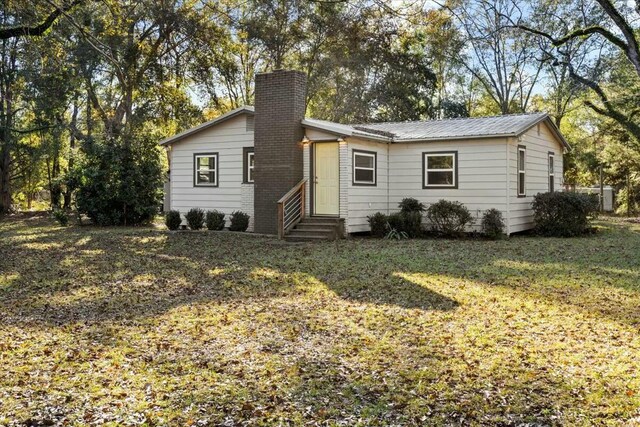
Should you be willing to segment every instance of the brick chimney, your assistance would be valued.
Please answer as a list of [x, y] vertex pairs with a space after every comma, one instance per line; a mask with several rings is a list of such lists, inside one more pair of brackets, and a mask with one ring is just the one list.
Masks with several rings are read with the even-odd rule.
[[255, 105], [254, 148], [255, 152], [254, 207], [254, 231], [258, 233], [277, 234], [277, 201], [303, 178], [303, 154], [302, 141], [304, 134], [301, 122], [305, 115], [306, 103], [306, 75], [300, 71], [278, 70], [271, 73], [261, 73], [256, 76], [255, 85]]

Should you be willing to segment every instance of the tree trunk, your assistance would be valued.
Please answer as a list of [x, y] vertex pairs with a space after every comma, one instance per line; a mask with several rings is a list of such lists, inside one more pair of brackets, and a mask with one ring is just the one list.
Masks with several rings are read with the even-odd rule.
[[[70, 152], [68, 162], [68, 173], [72, 172], [74, 167], [75, 159], [76, 136], [78, 111], [77, 94], [73, 104], [73, 109], [70, 126], [71, 130], [70, 135]], [[67, 177], [67, 183], [64, 195], [63, 208], [66, 209], [70, 209], [72, 197], [73, 189], [69, 182], [69, 180]]]
[[[12, 204], [12, 200], [10, 186], [10, 154], [7, 146], [0, 153], [0, 214], [8, 212]], [[2, 145], [8, 142], [6, 141], [2, 141]], [[8, 133], [4, 129], [3, 134]]]

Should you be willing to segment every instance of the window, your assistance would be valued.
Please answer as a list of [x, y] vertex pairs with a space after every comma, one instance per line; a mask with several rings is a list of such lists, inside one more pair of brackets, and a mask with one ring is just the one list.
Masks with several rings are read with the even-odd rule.
[[517, 169], [518, 174], [517, 179], [517, 192], [518, 197], [526, 197], [526, 148], [523, 146], [518, 146]]
[[548, 164], [549, 186], [549, 192], [553, 192], [555, 191], [554, 186], [555, 175], [554, 170], [554, 156], [555, 156], [553, 152], [549, 152], [548, 159]]
[[195, 154], [194, 159], [195, 167], [194, 186], [211, 186], [218, 187], [218, 153], [208, 153], [206, 154]]
[[376, 172], [377, 164], [377, 153], [373, 152], [358, 150], [353, 150], [353, 185], [361, 185], [374, 186], [376, 185], [377, 171]]
[[243, 183], [254, 183], [254, 172], [255, 166], [254, 147], [244, 147], [243, 150]]
[[423, 153], [423, 188], [457, 188], [457, 152], [436, 152], [428, 153]]

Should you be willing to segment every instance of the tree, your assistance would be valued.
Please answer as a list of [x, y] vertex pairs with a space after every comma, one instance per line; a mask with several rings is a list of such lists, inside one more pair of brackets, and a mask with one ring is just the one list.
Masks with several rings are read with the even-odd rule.
[[39, 23], [35, 24], [9, 24], [3, 23], [3, 27], [0, 30], [0, 40], [24, 37], [35, 37], [42, 36], [56, 21], [59, 17], [83, 2], [83, 0], [76, 0], [72, 1], [62, 1], [61, 5], [56, 5], [52, 2], [46, 2], [51, 4], [53, 10]]
[[425, 50], [425, 39], [418, 34], [412, 26], [401, 27], [390, 17], [385, 9], [371, 8], [355, 12], [343, 8], [340, 22], [332, 21], [337, 30], [328, 34], [322, 49], [318, 49], [305, 63], [313, 65], [309, 105], [312, 113], [315, 117], [342, 122], [358, 123], [376, 121], [418, 120], [433, 117], [436, 109], [433, 104], [436, 88], [436, 78]]
[[509, 27], [510, 17], [520, 13], [520, 5], [514, 0], [497, 0], [490, 2], [483, 0], [476, 0], [467, 2], [457, 2], [448, 8], [459, 21], [472, 55], [466, 55], [460, 50], [461, 60], [469, 71], [480, 83], [498, 107], [501, 114], [507, 114], [527, 111], [531, 96], [541, 74], [544, 61], [536, 56], [538, 52], [532, 44], [530, 35]]
[[[82, 4], [83, 0], [63, 1], [59, 6], [48, 0], [45, 5], [27, 9], [23, 4], [9, 1], [5, 3], [0, 15], [0, 214], [10, 208], [13, 203], [14, 183], [20, 180], [24, 183], [33, 183], [29, 176], [33, 177], [37, 172], [29, 169], [29, 165], [35, 166], [39, 162], [33, 162], [33, 146], [21, 153], [22, 157], [15, 157], [19, 152], [20, 136], [33, 132], [38, 132], [50, 126], [36, 120], [22, 120], [29, 117], [27, 113], [32, 102], [27, 92], [33, 88], [33, 77], [41, 74], [45, 76], [52, 70], [39, 68], [37, 73], [31, 72], [40, 59], [52, 52], [51, 40], [39, 46], [40, 50], [34, 48], [34, 43], [47, 37], [48, 31], [57, 20]], [[65, 98], [58, 93], [46, 99], [42, 104], [47, 106], [46, 111], [52, 111], [51, 104]], [[42, 15], [46, 16], [41, 22], [34, 24], [30, 23]], [[58, 111], [57, 120], [63, 112]], [[58, 169], [55, 164], [52, 169]], [[37, 115], [38, 120], [43, 116]]]
[[[640, 2], [636, 0], [634, 9], [624, 3], [615, 3], [609, 0], [594, 0], [593, 4], [585, 0], [572, 0], [573, 7], [568, 11], [560, 9], [561, 4], [557, 5], [555, 13], [564, 25], [535, 28], [516, 19], [514, 26], [551, 42], [552, 46], [564, 57], [564, 61], [571, 79], [586, 88], [590, 89], [596, 96], [596, 100], [587, 100], [584, 104], [597, 113], [613, 119], [634, 137], [636, 144], [640, 144], [640, 124], [633, 114], [620, 109], [608, 94], [603, 82], [606, 78], [606, 64], [611, 56], [616, 52], [626, 59], [634, 71], [636, 80], [640, 80], [640, 44], [638, 40], [637, 18], [640, 13]], [[590, 68], [576, 65], [576, 57], [567, 47], [576, 40], [596, 38], [603, 42], [603, 48]], [[591, 5], [590, 13], [575, 14], [575, 10], [585, 10]]]

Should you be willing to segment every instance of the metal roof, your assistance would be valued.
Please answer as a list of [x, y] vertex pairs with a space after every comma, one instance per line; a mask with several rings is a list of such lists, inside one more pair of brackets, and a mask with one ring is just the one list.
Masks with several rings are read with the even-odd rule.
[[[342, 137], [354, 137], [389, 143], [406, 142], [420, 142], [467, 139], [510, 137], [517, 137], [539, 123], [545, 122], [565, 147], [569, 149], [569, 145], [551, 119], [546, 113], [530, 113], [487, 117], [450, 119], [404, 122], [395, 122], [360, 124], [342, 124], [328, 121], [309, 118], [302, 120], [303, 127], [320, 130]], [[161, 146], [176, 142], [186, 137], [227, 120], [240, 114], [254, 114], [254, 108], [250, 106], [243, 106], [198, 126], [187, 130], [160, 142]]]
[[518, 137], [532, 127], [543, 121], [547, 123], [552, 131], [565, 147], [570, 148], [569, 145], [546, 113], [531, 113], [485, 117], [448, 119], [406, 122], [393, 122], [345, 125], [316, 119], [307, 119], [302, 122], [303, 126], [322, 130], [342, 136], [350, 136], [390, 142], [420, 142], [465, 139], [508, 137]]
[[358, 137], [386, 142], [392, 142], [392, 139], [388, 135], [384, 135], [380, 132], [357, 129], [356, 126], [337, 123], [323, 120], [307, 118], [302, 121], [302, 127], [324, 131], [343, 137], [351, 136], [352, 137]]
[[545, 113], [535, 113], [533, 114], [526, 114], [495, 116], [491, 117], [463, 118], [407, 122], [378, 123], [355, 125], [357, 129], [366, 129], [372, 131], [382, 131], [393, 135], [394, 140], [416, 140], [451, 139], [471, 137], [489, 137], [507, 135], [513, 136], [518, 135], [548, 117]]

